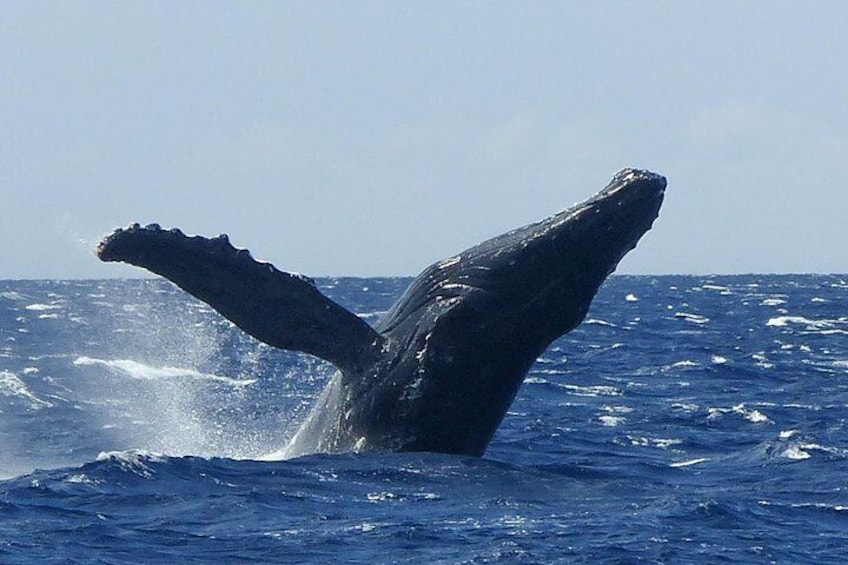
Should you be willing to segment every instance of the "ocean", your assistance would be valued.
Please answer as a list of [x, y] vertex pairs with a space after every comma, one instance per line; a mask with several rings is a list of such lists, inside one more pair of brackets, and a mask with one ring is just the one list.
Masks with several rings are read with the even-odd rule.
[[[276, 350], [251, 339], [203, 304], [162, 280], [0, 281], [0, 563], [19, 563], [579, 563], [843, 563], [848, 550], [848, 275], [742, 275], [738, 276], [613, 276], [603, 285], [583, 325], [556, 341], [536, 362], [484, 458], [423, 453], [314, 455], [291, 460], [267, 460], [290, 439], [334, 369], [308, 356]], [[402, 278], [318, 279], [321, 290], [370, 322], [378, 320], [411, 280]]]

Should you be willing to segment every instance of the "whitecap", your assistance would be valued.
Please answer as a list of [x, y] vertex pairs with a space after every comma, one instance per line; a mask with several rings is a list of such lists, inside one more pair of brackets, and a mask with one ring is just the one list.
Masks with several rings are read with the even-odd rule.
[[754, 423], [768, 423], [772, 421], [764, 414], [756, 409], [752, 410], [748, 410], [743, 407], [740, 413], [748, 420]]
[[622, 396], [622, 392], [615, 387], [606, 385], [586, 386], [581, 386], [569, 384], [557, 384], [556, 386], [567, 390], [577, 396], [597, 397], [600, 396]]
[[[544, 375], [562, 375], [567, 374], [567, 371], [557, 368], [553, 368], [547, 369], [533, 369], [533, 373], [539, 375], [539, 374]], [[529, 382], [534, 383], [538, 384], [539, 381], [529, 381]], [[527, 380], [524, 382], [528, 382]]]
[[848, 505], [834, 505], [823, 503], [792, 503], [790, 506], [793, 508], [813, 508], [820, 509], [831, 510], [839, 512], [848, 511]]
[[634, 294], [630, 293], [625, 296], [625, 301], [630, 302], [638, 302], [638, 297]]
[[[548, 380], [540, 377], [534, 376], [529, 376], [524, 380], [524, 384], [549, 384]], [[533, 373], [538, 372], [537, 370]]]
[[110, 461], [120, 461], [130, 463], [135, 463], [141, 461], [149, 461], [161, 463], [166, 461], [168, 456], [163, 453], [157, 452], [153, 452], [142, 450], [126, 450], [122, 451], [111, 451], [99, 452], [96, 458], [97, 462]]
[[803, 323], [805, 324], [812, 323], [812, 321], [805, 318], [794, 316], [781, 316], [779, 317], [770, 318], [766, 323], [766, 327], [783, 327], [787, 326], [791, 323]]
[[662, 449], [667, 449], [672, 446], [682, 444], [684, 440], [678, 439], [652, 438], [627, 436], [631, 443], [631, 445], [643, 447], [654, 447]]
[[137, 475], [148, 479], [153, 478], [154, 473], [148, 463], [161, 463], [167, 460], [167, 456], [161, 453], [157, 453], [140, 450], [130, 450], [126, 451], [120, 451], [100, 452], [96, 459], [99, 462], [114, 462], [118, 464], [122, 470], [130, 472]]
[[669, 466], [676, 468], [685, 467], [698, 464], [709, 461], [709, 458], [694, 458], [696, 459], [687, 460], [676, 462], [670, 463]]
[[726, 296], [732, 295], [733, 293], [729, 287], [722, 286], [708, 283], [701, 286], [700, 288], [704, 290], [718, 291], [721, 295]]
[[833, 455], [844, 457], [848, 454], [848, 450], [823, 445], [814, 443], [805, 443], [798, 446], [804, 450], [808, 450], [819, 451]]
[[83, 473], [80, 474], [71, 475], [66, 478], [64, 482], [72, 484], [83, 484], [91, 486], [96, 486], [100, 484], [100, 481], [93, 480]]
[[699, 367], [700, 363], [690, 360], [682, 360], [675, 363], [671, 365], [672, 368], [689, 367]]
[[540, 364], [558, 364], [561, 362], [561, 358], [553, 359], [545, 357], [538, 357], [535, 362], [535, 363]]
[[710, 319], [704, 316], [689, 313], [681, 312], [676, 312], [674, 317], [683, 319], [688, 322], [698, 324], [700, 325], [708, 323]]
[[803, 460], [808, 459], [812, 457], [809, 453], [803, 450], [800, 446], [794, 445], [790, 445], [781, 453], [781, 457], [782, 457], [794, 460]]
[[616, 324], [599, 319], [593, 319], [587, 319], [583, 324], [592, 325], [598, 325], [610, 327], [618, 327]]
[[50, 402], [42, 400], [37, 397], [31, 392], [23, 381], [14, 373], [5, 370], [0, 372], [0, 394], [9, 397], [15, 397], [25, 399], [29, 404], [30, 408], [35, 409], [39, 409], [54, 406]]
[[727, 414], [736, 414], [741, 416], [752, 423], [773, 423], [768, 416], [758, 410], [747, 408], [744, 403], [741, 403], [728, 409], [724, 408], [712, 407], [708, 408], [708, 419], [715, 420]]
[[822, 330], [821, 334], [830, 333], [846, 333], [844, 330], [834, 329], [836, 326], [845, 324], [847, 322], [841, 318], [836, 320], [825, 319], [819, 320], [810, 319], [802, 316], [781, 316], [770, 318], [766, 323], [766, 327], [785, 327], [791, 324], [805, 325], [808, 331]]
[[366, 497], [368, 501], [373, 503], [378, 502], [392, 501], [397, 500], [401, 500], [406, 498], [405, 496], [396, 494], [392, 492], [387, 491], [385, 492], [380, 492], [368, 493]]
[[613, 427], [617, 426], [625, 422], [626, 418], [618, 416], [607, 415], [603, 415], [598, 418], [599, 420], [604, 426]]
[[35, 303], [26, 306], [25, 309], [31, 311], [46, 311], [60, 309], [64, 307], [56, 304], [49, 304]]
[[786, 300], [779, 298], [767, 298], [762, 300], [760, 304], [762, 306], [777, 306], [781, 305], [786, 304]]
[[237, 387], [250, 385], [255, 383], [258, 379], [238, 379], [212, 374], [204, 373], [191, 369], [165, 366], [160, 368], [147, 365], [129, 359], [103, 360], [82, 356], [73, 361], [74, 365], [83, 366], [99, 365], [124, 374], [132, 378], [143, 380], [174, 379], [185, 378], [218, 382]]

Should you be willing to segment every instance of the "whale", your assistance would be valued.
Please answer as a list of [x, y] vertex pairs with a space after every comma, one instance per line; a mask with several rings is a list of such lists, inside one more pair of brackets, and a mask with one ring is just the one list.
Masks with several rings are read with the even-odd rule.
[[185, 235], [181, 230], [136, 224], [115, 230], [101, 241], [96, 252], [101, 260], [125, 262], [159, 274], [210, 306], [249, 335], [274, 347], [311, 354], [338, 368], [283, 452], [286, 458], [316, 453], [418, 451], [483, 456], [533, 363], [555, 339], [581, 324], [599, 287], [658, 218], [667, 183], [663, 176], [646, 170], [623, 169], [597, 194], [545, 219], [496, 236], [426, 268], [382, 318], [373, 326], [320, 292], [312, 278], [279, 270], [269, 263], [255, 260], [248, 250], [234, 247], [226, 234], [211, 238]]

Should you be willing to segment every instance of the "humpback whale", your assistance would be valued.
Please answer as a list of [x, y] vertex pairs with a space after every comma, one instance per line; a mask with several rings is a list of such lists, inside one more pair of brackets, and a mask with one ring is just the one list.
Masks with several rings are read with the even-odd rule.
[[606, 187], [587, 200], [546, 219], [495, 237], [426, 268], [380, 321], [374, 327], [322, 294], [310, 278], [280, 271], [270, 264], [256, 261], [247, 250], [234, 248], [225, 234], [210, 239], [185, 235], [178, 229], [164, 230], [155, 224], [118, 229], [103, 239], [96, 252], [102, 261], [122, 261], [157, 273], [206, 303], [254, 338], [276, 347], [309, 353], [333, 364], [338, 369], [286, 449], [286, 457], [322, 452], [367, 451], [427, 451], [482, 456], [534, 361], [556, 339], [582, 322], [600, 285], [652, 225], [663, 200], [667, 179], [649, 171], [626, 169], [617, 173]]

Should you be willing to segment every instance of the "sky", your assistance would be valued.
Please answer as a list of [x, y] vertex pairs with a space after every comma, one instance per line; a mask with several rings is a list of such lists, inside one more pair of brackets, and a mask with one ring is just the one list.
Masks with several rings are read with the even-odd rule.
[[848, 272], [848, 196], [843, 182], [848, 161], [848, 40], [845, 35], [848, 2], [722, 1], [471, 2], [452, 1], [52, 2], [3, 0], [0, 9], [0, 279], [135, 277], [145, 273], [132, 267], [100, 263], [93, 252], [99, 239], [113, 228], [137, 221], [207, 235], [228, 232], [233, 243], [285, 270], [313, 275], [414, 275], [429, 264], [510, 229], [544, 218], [592, 195], [624, 167], [648, 168], [668, 177], [666, 200], [654, 228], [620, 266], [619, 272], [639, 274], [716, 273]]

